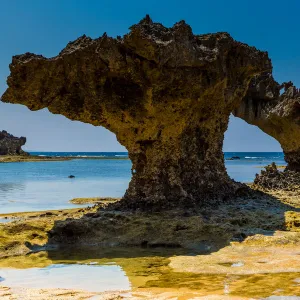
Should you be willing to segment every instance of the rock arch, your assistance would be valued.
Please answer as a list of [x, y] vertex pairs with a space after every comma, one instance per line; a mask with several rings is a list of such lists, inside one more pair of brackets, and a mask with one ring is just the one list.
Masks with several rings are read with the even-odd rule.
[[[264, 132], [273, 137], [280, 143], [285, 155], [285, 159], [288, 163], [287, 170], [300, 171], [300, 90], [295, 87], [292, 82], [280, 84], [276, 82], [269, 72], [253, 78], [249, 86], [249, 90], [238, 108], [233, 111], [234, 115], [244, 120], [250, 124], [258, 126]], [[284, 89], [283, 93], [280, 91]]]
[[115, 133], [119, 142], [127, 148], [133, 164], [133, 176], [123, 200], [130, 206], [146, 206], [158, 203], [162, 206], [180, 202], [187, 203], [200, 203], [207, 200], [219, 200], [232, 195], [239, 186], [227, 176], [222, 150], [223, 138], [228, 125], [229, 116], [246, 94], [251, 78], [264, 72], [271, 72], [271, 63], [267, 53], [234, 40], [228, 33], [194, 35], [189, 25], [182, 21], [169, 28], [154, 22], [148, 16], [139, 23], [131, 27], [130, 32], [123, 37], [111, 38], [105, 34], [96, 40], [83, 36], [71, 43], [55, 57], [48, 59], [42, 56], [28, 53], [14, 57], [10, 66], [11, 74], [7, 80], [8, 88], [1, 100], [5, 102], [24, 104], [32, 110], [38, 110], [47, 107], [50, 112], [63, 115], [71, 119], [105, 127]]

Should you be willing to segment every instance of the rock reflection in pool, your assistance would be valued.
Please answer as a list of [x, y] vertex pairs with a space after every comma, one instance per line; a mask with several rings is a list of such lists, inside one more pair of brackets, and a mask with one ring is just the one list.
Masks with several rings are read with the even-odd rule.
[[130, 290], [130, 283], [125, 273], [122, 268], [116, 265], [98, 266], [100, 265], [64, 264], [56, 264], [44, 268], [12, 269], [7, 268], [3, 269], [0, 269], [0, 276], [4, 279], [2, 284], [9, 287], [38, 288], [57, 288], [83, 290], [94, 292], [98, 292], [122, 290]]
[[[135, 249], [131, 248], [123, 249], [114, 249], [110, 248], [102, 249], [89, 247], [88, 249], [63, 249], [56, 251], [34, 253], [26, 256], [12, 257], [0, 259], [0, 276], [4, 277], [3, 286], [44, 288], [65, 288], [92, 292], [129, 291], [141, 297], [136, 299], [182, 299], [192, 299], [198, 297], [216, 297], [213, 299], [224, 299], [228, 297], [232, 299], [261, 299], [273, 296], [300, 296], [300, 286], [298, 282], [300, 272], [274, 273], [262, 272], [257, 274], [250, 269], [242, 270], [247, 265], [236, 268], [231, 267], [234, 261], [229, 261], [224, 265], [228, 272], [219, 273], [213, 268], [214, 272], [184, 272], [183, 268], [173, 268], [171, 262], [175, 259], [187, 263], [189, 258], [199, 259], [205, 257], [208, 271], [214, 266], [220, 264], [208, 260], [209, 255], [199, 256], [192, 253], [187, 253], [182, 249]], [[237, 270], [240, 274], [234, 274]], [[169, 298], [165, 297], [166, 293]]]

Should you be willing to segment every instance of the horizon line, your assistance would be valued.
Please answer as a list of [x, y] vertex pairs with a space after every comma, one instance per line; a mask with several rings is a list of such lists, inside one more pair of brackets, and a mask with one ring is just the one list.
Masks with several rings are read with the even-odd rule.
[[[26, 152], [44, 152], [53, 153], [55, 152], [59, 153], [68, 152], [85, 153], [104, 153], [102, 152], [109, 153], [113, 153], [117, 152], [124, 153], [128, 153], [128, 151], [60, 151], [62, 150], [58, 151], [50, 150], [52, 151], [40, 150], [23, 150]], [[283, 151], [223, 151], [223, 153], [228, 153], [226, 152], [233, 153], [283, 153]]]

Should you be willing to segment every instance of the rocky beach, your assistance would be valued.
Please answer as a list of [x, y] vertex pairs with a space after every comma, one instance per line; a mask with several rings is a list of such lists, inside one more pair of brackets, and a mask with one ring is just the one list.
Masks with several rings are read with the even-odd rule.
[[[124, 269], [131, 283], [130, 296], [121, 291], [95, 293], [72, 290], [34, 289], [19, 289], [5, 288], [5, 280], [2, 284], [2, 293], [8, 297], [43, 295], [45, 300], [55, 296], [67, 300], [71, 292], [73, 299], [86, 299], [98, 295], [100, 299], [168, 299], [172, 297], [204, 297], [209, 295], [215, 299], [224, 299], [224, 285], [227, 281], [230, 288], [230, 299], [255, 299], [277, 295], [299, 295], [300, 289], [296, 286], [300, 276], [300, 245], [300, 198], [298, 193], [264, 189], [256, 185], [251, 193], [228, 203], [221, 204], [217, 207], [204, 207], [200, 209], [173, 210], [162, 212], [145, 212], [119, 211], [109, 206], [116, 204], [107, 203], [107, 199], [101, 200], [92, 207], [66, 210], [10, 214], [1, 215], [1, 218], [9, 218], [9, 223], [0, 224], [0, 246], [1, 251], [0, 268], [6, 266], [28, 268], [32, 266], [45, 267], [54, 263], [57, 258], [68, 264], [80, 261], [79, 256], [83, 259], [83, 264], [93, 261], [100, 265], [106, 262], [114, 261]], [[125, 249], [132, 257], [116, 258], [118, 254], [114, 257], [115, 249]], [[74, 258], [64, 257], [63, 253], [74, 253]], [[100, 255], [105, 257], [110, 252], [110, 258], [96, 260]], [[165, 249], [155, 254], [148, 254], [157, 249]], [[260, 291], [258, 281], [265, 286]], [[145, 273], [141, 279], [141, 272]]]
[[[57, 56], [49, 58], [27, 52], [13, 57], [7, 82], [8, 88], [1, 98], [2, 102], [26, 105], [32, 111], [48, 108], [51, 113], [63, 115], [70, 119], [104, 127], [117, 135], [117, 139], [127, 150], [132, 165], [129, 186], [122, 197], [99, 195], [94, 197], [69, 199], [69, 204], [78, 207], [0, 214], [0, 269], [7, 277], [0, 277], [0, 296], [5, 299], [277, 299], [276, 297], [300, 297], [300, 186], [299, 91], [291, 82], [277, 83], [272, 74], [272, 65], [268, 53], [234, 40], [227, 32], [195, 35], [189, 25], [182, 21], [169, 28], [154, 22], [148, 15], [123, 36], [112, 38], [105, 33], [99, 38], [93, 39], [84, 35], [67, 45]], [[246, 184], [229, 175], [229, 165], [225, 165], [223, 142], [231, 113], [262, 130], [280, 143], [286, 163], [283, 170], [272, 163], [253, 178], [253, 182]], [[75, 191], [77, 177], [81, 182], [81, 189], [89, 183], [87, 174], [80, 170], [78, 162], [67, 163], [72, 157], [27, 156], [20, 148], [26, 140], [2, 132], [0, 143], [2, 162], [44, 162], [38, 174], [32, 165], [22, 182], [32, 180], [36, 185], [47, 172], [47, 186], [58, 173], [61, 181], [71, 192]], [[119, 178], [117, 192], [120, 193], [125, 180], [120, 173], [121, 167], [128, 171], [129, 162], [120, 157], [112, 163], [108, 161], [96, 169], [94, 161], [90, 162], [88, 172], [103, 172], [107, 178], [101, 182], [107, 191], [114, 178]], [[239, 154], [227, 159], [232, 165], [247, 168], [248, 160]], [[80, 281], [88, 280], [82, 288], [67, 279], [69, 275], [79, 276], [80, 272], [85, 272]], [[40, 275], [50, 279], [47, 286], [37, 286]], [[11, 183], [5, 183], [2, 194], [9, 194], [13, 188]], [[49, 160], [66, 162], [48, 167]], [[98, 275], [105, 284], [93, 283]], [[22, 271], [25, 286], [17, 279]], [[67, 167], [79, 173], [74, 175], [66, 172]], [[12, 169], [9, 174], [18, 174], [18, 169]], [[114, 177], [108, 174], [115, 167]], [[13, 147], [7, 146], [9, 138]]]

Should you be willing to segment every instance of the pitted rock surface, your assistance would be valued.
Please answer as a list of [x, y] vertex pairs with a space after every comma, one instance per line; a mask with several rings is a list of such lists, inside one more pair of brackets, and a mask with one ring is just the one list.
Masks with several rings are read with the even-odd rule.
[[29, 53], [13, 57], [10, 67], [11, 73], [7, 82], [9, 86], [1, 101], [24, 104], [32, 110], [39, 110], [47, 107], [52, 113], [61, 114], [71, 119], [105, 127], [116, 134], [118, 141], [127, 148], [132, 164], [132, 179], [121, 203], [126, 203], [127, 207], [167, 206], [171, 203], [202, 203], [206, 201], [219, 201], [234, 194], [239, 185], [232, 181], [226, 172], [222, 150], [224, 134], [227, 128], [230, 114], [239, 104], [246, 93], [251, 79], [265, 72], [271, 72], [272, 66], [267, 54], [245, 44], [236, 41], [227, 33], [194, 35], [190, 26], [183, 21], [177, 23], [171, 28], [167, 28], [146, 16], [141, 22], [131, 27], [130, 32], [123, 37], [111, 38], [106, 35], [94, 40], [84, 35], [70, 44], [55, 57], [49, 58]]
[[254, 181], [254, 185], [264, 188], [268, 190], [277, 190], [290, 191], [294, 191], [298, 192], [300, 189], [300, 173], [296, 171], [287, 169], [283, 171], [278, 170], [276, 165], [273, 161], [273, 163], [265, 168], [265, 170], [262, 170], [260, 174], [256, 174], [255, 180]]
[[4, 131], [0, 131], [0, 155], [18, 155], [25, 154], [21, 147], [26, 144], [26, 139], [25, 137], [21, 137], [19, 138], [12, 135], [3, 130]]
[[258, 126], [262, 130], [269, 135], [275, 138], [281, 145], [285, 155], [285, 159], [288, 164], [287, 169], [296, 171], [300, 171], [300, 91], [294, 86], [292, 82], [287, 82], [280, 85], [274, 79], [270, 73], [266, 73], [256, 77], [250, 83], [249, 89], [240, 106], [234, 111], [234, 115], [243, 119], [250, 124]]

